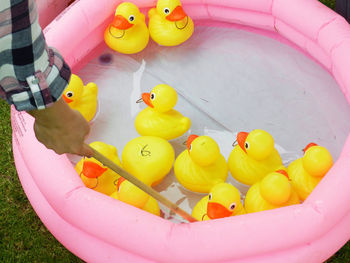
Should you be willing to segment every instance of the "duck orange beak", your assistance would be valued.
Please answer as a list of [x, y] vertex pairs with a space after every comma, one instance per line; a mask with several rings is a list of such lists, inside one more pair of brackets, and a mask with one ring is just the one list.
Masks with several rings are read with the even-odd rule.
[[319, 146], [315, 143], [312, 143], [312, 142], [308, 144], [303, 150], [304, 153], [310, 148], [314, 146]]
[[190, 135], [187, 140], [187, 148], [189, 151], [190, 148], [191, 143], [192, 145], [193, 140], [194, 140], [198, 137], [200, 136], [196, 135]]
[[116, 15], [113, 20], [111, 24], [111, 26], [112, 26], [118, 29], [123, 30], [129, 29], [129, 28], [133, 26], [133, 24], [129, 23], [127, 19], [126, 20], [123, 16], [119, 15]]
[[218, 203], [212, 202], [208, 202], [207, 207], [207, 214], [210, 219], [215, 219], [219, 218], [228, 217], [232, 215], [232, 211], [230, 211], [225, 207], [222, 205]]
[[288, 173], [284, 170], [277, 170], [276, 172], [281, 174], [287, 177], [288, 180], [290, 180]]
[[142, 99], [148, 106], [153, 108], [154, 107], [152, 103], [151, 104], [150, 93], [142, 93]]
[[119, 191], [121, 185], [126, 179], [122, 177], [121, 176], [118, 180], [117, 185], [117, 191]]
[[237, 135], [237, 141], [239, 145], [242, 149], [245, 153], [246, 151], [246, 150], [244, 146], [246, 139], [249, 133], [245, 132], [239, 132]]
[[177, 6], [167, 17], [166, 15], [166, 19], [173, 22], [182, 20], [183, 19], [188, 15], [184, 12], [184, 11], [182, 7], [183, 6]]
[[84, 161], [83, 164], [82, 174], [87, 177], [90, 178], [97, 178], [101, 176], [107, 169], [102, 167], [96, 163], [89, 161]]
[[68, 104], [72, 102], [73, 102], [73, 100], [68, 98], [68, 97], [63, 94], [62, 96], [63, 98], [66, 102]]

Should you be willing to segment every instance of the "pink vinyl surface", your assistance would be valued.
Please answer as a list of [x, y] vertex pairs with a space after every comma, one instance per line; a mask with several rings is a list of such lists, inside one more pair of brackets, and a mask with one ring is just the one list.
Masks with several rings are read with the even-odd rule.
[[[29, 115], [12, 110], [13, 144], [15, 161], [20, 179], [27, 195], [40, 218], [61, 243], [78, 256], [89, 262], [269, 262], [321, 262], [336, 252], [350, 238], [350, 192], [348, 191], [350, 166], [350, 137], [346, 140], [339, 158], [323, 180], [303, 204], [252, 214], [209, 221], [186, 224], [176, 224], [134, 208], [84, 187], [66, 155], [59, 156], [48, 150], [36, 140], [32, 128], [33, 120]], [[338, 15], [315, 0], [273, 0], [245, 1], [207, 1], [183, 0], [183, 6], [194, 21], [203, 21], [207, 23], [224, 22], [244, 27], [256, 27], [257, 32], [287, 39], [326, 68], [335, 78], [348, 102], [350, 86], [350, 28], [346, 21]], [[121, 1], [101, 0], [97, 6], [94, 0], [81, 0], [74, 3], [44, 30], [48, 43], [59, 50], [73, 68], [79, 68], [87, 62], [92, 51], [101, 46], [101, 35], [116, 7]], [[154, 5], [153, 1], [140, 1], [133, 2], [145, 10]], [[304, 23], [306, 16], [309, 22]]]
[[43, 28], [47, 26], [50, 22], [56, 18], [58, 14], [62, 12], [65, 8], [67, 8], [72, 1], [73, 0], [58, 0], [60, 1], [54, 0], [35, 0], [37, 7], [38, 12], [40, 16], [39, 20], [40, 24]]

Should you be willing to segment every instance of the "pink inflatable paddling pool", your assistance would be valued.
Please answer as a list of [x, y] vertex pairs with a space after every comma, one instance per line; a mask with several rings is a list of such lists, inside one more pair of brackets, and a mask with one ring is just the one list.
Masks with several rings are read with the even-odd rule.
[[[60, 156], [47, 149], [36, 140], [32, 127], [33, 121], [31, 117], [12, 108], [13, 148], [17, 171], [24, 189], [37, 214], [55, 237], [70, 251], [87, 262], [199, 262], [203, 263], [236, 262], [322, 262], [332, 255], [350, 239], [350, 193], [348, 189], [350, 184], [350, 138], [345, 139], [338, 158], [329, 172], [303, 204], [256, 213], [210, 221], [181, 224], [152, 215], [106, 196], [85, 187], [75, 171], [70, 159], [65, 155]], [[240, 0], [230, 1], [208, 0], [204, 1], [192, 0], [182, 0], [183, 8], [193, 18], [195, 25], [202, 24], [208, 27], [219, 25], [228, 28], [237, 28], [272, 38], [289, 45], [316, 61], [334, 77], [347, 101], [350, 102], [350, 28], [348, 23], [341, 17], [315, 0], [258, 0], [254, 1]], [[106, 47], [103, 41], [103, 33], [120, 1], [108, 0], [81, 0], [74, 3], [44, 30], [49, 45], [54, 46], [60, 51], [75, 72], [81, 69]], [[144, 11], [155, 5], [154, 1], [132, 1]]]
[[59, 0], [61, 1], [53, 0], [35, 0], [37, 7], [38, 12], [40, 16], [39, 20], [40, 24], [43, 28], [47, 26], [50, 22], [56, 18], [58, 14], [64, 10], [68, 5], [74, 1], [72, 0]]

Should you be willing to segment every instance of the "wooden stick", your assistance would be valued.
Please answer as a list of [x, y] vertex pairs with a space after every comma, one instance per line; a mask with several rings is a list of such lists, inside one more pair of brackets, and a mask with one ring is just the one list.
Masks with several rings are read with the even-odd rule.
[[198, 221], [185, 211], [175, 204], [166, 198], [134, 176], [132, 175], [122, 168], [88, 145], [86, 143], [86, 147], [89, 147], [94, 153], [93, 157], [100, 162], [105, 166], [109, 168], [145, 192], [170, 209], [170, 210], [179, 215], [185, 219], [190, 222], [194, 222]]

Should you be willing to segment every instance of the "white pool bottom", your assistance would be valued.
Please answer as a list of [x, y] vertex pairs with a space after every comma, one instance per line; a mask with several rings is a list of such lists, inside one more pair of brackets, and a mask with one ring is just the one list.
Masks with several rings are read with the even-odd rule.
[[[140, 98], [142, 92], [149, 92], [156, 84], [165, 83], [171, 85], [178, 91], [179, 97], [176, 109], [192, 119], [192, 126], [189, 133], [171, 142], [177, 155], [186, 148], [183, 144], [189, 134], [208, 135], [214, 138], [219, 144], [222, 154], [227, 158], [231, 152], [236, 133], [240, 131], [250, 131], [256, 128], [264, 129], [272, 134], [285, 165], [301, 156], [303, 148], [312, 141], [328, 148], [336, 161], [350, 129], [350, 123], [345, 121], [350, 115], [350, 108], [332, 76], [318, 64], [298, 51], [277, 41], [264, 36], [240, 30], [227, 28], [197, 27], [194, 34], [188, 42], [172, 48], [159, 46], [151, 41], [144, 51], [135, 55], [123, 55], [107, 49], [101, 54], [105, 59], [98, 57], [87, 64], [78, 74], [85, 83], [92, 81], [99, 86], [100, 112], [93, 124], [88, 142], [99, 140], [116, 146], [120, 156], [125, 145], [128, 141], [138, 136], [134, 126], [134, 120], [137, 114], [146, 105], [134, 103]], [[189, 213], [202, 196], [185, 190], [176, 180], [172, 172], [156, 189]], [[228, 180], [239, 188], [244, 196], [248, 187], [239, 184], [229, 175]], [[165, 212], [167, 219], [171, 216]]]

